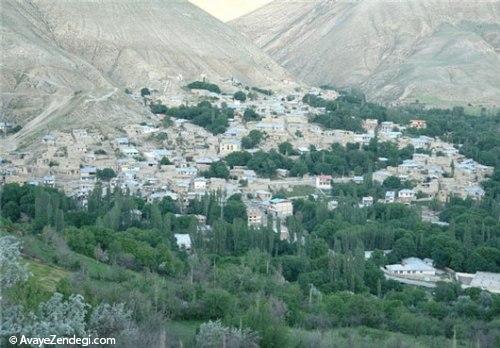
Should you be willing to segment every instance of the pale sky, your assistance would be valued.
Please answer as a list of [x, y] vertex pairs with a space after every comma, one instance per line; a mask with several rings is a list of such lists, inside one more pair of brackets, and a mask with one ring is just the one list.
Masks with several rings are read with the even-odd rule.
[[273, 0], [188, 0], [222, 21], [226, 22], [236, 18], [252, 11], [272, 1]]

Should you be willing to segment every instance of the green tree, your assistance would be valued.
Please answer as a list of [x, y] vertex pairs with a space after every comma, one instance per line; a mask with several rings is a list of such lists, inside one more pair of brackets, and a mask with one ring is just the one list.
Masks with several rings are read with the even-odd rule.
[[235, 100], [239, 100], [240, 101], [245, 102], [247, 97], [245, 93], [241, 91], [238, 91], [234, 93], [233, 97]]
[[115, 171], [111, 168], [106, 168], [102, 169], [98, 169], [96, 172], [96, 177], [100, 180], [105, 181], [109, 181], [113, 178], [117, 176], [116, 175]]
[[243, 115], [243, 118], [245, 122], [258, 121], [259, 121], [263, 118], [252, 108], [246, 108]]
[[248, 135], [242, 138], [242, 147], [245, 149], [255, 148], [262, 140], [264, 136], [264, 133], [258, 130], [252, 130]]

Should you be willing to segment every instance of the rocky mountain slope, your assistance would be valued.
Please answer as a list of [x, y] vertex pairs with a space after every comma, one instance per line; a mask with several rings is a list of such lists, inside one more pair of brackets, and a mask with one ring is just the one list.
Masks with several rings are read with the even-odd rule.
[[245, 37], [192, 4], [183, 0], [63, 0], [1, 0], [1, 30], [0, 47], [2, 52], [0, 69], [1, 95], [1, 120], [15, 121], [25, 125], [16, 138], [25, 138], [33, 133], [55, 128], [94, 125], [113, 127], [143, 118], [146, 111], [122, 92], [127, 86], [135, 90], [145, 86], [159, 88], [169, 85], [183, 85], [204, 75], [214, 82], [233, 77], [253, 85], [272, 86], [287, 76], [284, 70]]
[[468, 103], [500, 106], [500, 2], [496, 1], [429, 0], [387, 1], [368, 0], [352, 1], [313, 0], [307, 1], [287, 1], [277, 0], [257, 10], [231, 22], [234, 27], [246, 35], [300, 79], [315, 85], [330, 84], [339, 86], [358, 85], [373, 99], [386, 102], [399, 102], [419, 100], [432, 104], [443, 104]]

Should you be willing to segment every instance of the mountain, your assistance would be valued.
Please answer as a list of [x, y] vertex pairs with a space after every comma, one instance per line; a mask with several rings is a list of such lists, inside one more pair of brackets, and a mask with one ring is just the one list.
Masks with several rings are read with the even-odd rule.
[[399, 1], [342, 1], [323, 0], [319, 1], [275, 1], [231, 22], [235, 28], [250, 38], [298, 78], [315, 85], [332, 84], [338, 86], [360, 86], [371, 100], [397, 103], [418, 100], [435, 105], [465, 103], [492, 105], [500, 105], [500, 1], [443, 1], [439, 0]]
[[14, 121], [25, 125], [16, 138], [26, 138], [34, 133], [54, 128], [98, 125], [114, 127], [128, 122], [143, 119], [147, 111], [123, 92], [126, 86], [136, 91], [145, 86], [156, 88], [186, 84], [202, 75], [215, 82], [232, 77], [252, 85], [271, 87], [287, 76], [283, 69], [245, 37], [189, 2], [181, 0], [119, 0], [1, 0], [1, 36], [2, 64], [0, 68], [1, 94], [1, 120]]

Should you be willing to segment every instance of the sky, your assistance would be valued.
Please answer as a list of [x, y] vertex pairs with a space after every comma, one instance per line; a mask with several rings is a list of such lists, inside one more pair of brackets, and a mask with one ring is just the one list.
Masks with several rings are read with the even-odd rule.
[[193, 3], [222, 21], [226, 22], [236, 18], [252, 11], [272, 1], [273, 0], [188, 0]]

